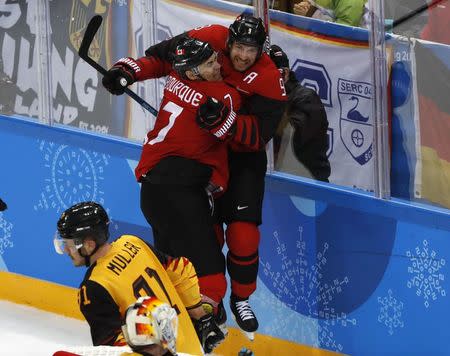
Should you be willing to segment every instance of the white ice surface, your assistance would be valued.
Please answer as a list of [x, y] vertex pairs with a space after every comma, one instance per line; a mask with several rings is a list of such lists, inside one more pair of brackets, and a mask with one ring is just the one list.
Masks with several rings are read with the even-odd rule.
[[89, 327], [86, 322], [64, 317], [56, 314], [45, 312], [35, 308], [3, 301], [0, 301], [0, 356], [51, 356], [56, 350], [64, 350], [64, 346], [87, 346], [92, 345], [89, 331]]
[[[70, 350], [71, 347], [82, 347], [92, 346], [88, 324], [86, 322], [71, 318], [64, 317], [57, 314], [46, 312], [36, 308], [31, 307], [0, 300], [0, 356], [52, 356], [54, 352], [61, 350]], [[182, 353], [177, 353], [181, 356], [189, 356], [188, 354]]]

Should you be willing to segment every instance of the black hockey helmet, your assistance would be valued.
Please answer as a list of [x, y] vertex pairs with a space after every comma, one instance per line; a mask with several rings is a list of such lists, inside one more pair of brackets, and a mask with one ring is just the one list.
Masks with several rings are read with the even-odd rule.
[[177, 71], [181, 76], [185, 78], [185, 72], [188, 70], [192, 70], [194, 74], [199, 75], [197, 67], [203, 63], [213, 55], [214, 51], [212, 47], [206, 42], [200, 41], [200, 40], [188, 37], [184, 37], [186, 38], [181, 39], [175, 49], [175, 53], [173, 55], [173, 61], [172, 65], [175, 71]]
[[263, 23], [261, 19], [246, 13], [243, 13], [236, 18], [236, 20], [229, 26], [228, 42], [228, 46], [235, 42], [241, 43], [257, 47], [262, 51], [264, 45], [266, 40], [267, 34]]
[[82, 241], [88, 236], [97, 242], [97, 247], [102, 245], [109, 239], [109, 232], [108, 228], [109, 220], [108, 216], [104, 208], [100, 204], [90, 201], [88, 202], [82, 202], [74, 205], [63, 212], [57, 223], [58, 232], [61, 238], [66, 239], [72, 239]]

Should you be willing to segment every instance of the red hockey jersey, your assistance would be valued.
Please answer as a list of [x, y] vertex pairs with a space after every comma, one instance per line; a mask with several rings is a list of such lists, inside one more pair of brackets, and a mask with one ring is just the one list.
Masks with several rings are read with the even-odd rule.
[[[219, 54], [219, 60], [222, 66], [221, 71], [225, 82], [235, 88], [243, 95], [244, 103], [242, 110], [238, 113], [236, 124], [235, 135], [230, 143], [234, 151], [251, 151], [263, 149], [265, 144], [272, 138], [281, 119], [287, 100], [284, 84], [279, 71], [266, 53], [263, 53], [256, 63], [244, 72], [239, 72], [235, 70], [229, 57], [227, 44], [228, 34], [228, 29], [221, 25], [208, 25], [188, 31], [189, 36], [209, 43]], [[147, 56], [137, 59], [142, 69], [137, 76], [137, 80], [144, 80], [163, 76], [168, 74], [170, 67], [168, 60], [170, 56], [170, 49], [175, 43], [170, 46], [155, 45], [146, 51]], [[167, 41], [176, 42], [175, 38]]]
[[[233, 67], [230, 59], [226, 54], [221, 57], [222, 73], [225, 82], [233, 86], [245, 96], [249, 96], [257, 94], [264, 97], [282, 101], [286, 101], [287, 97], [282, 79], [279, 71], [268, 55], [263, 53], [256, 63], [244, 72], [237, 72]], [[209, 43], [214, 49], [220, 53], [228, 53], [227, 43], [228, 35], [228, 28], [217, 24], [197, 28], [188, 32], [189, 36]]]
[[208, 96], [216, 98], [235, 111], [240, 108], [241, 100], [239, 93], [233, 88], [221, 81], [212, 82], [202, 81], [191, 81], [181, 79], [176, 72], [172, 72], [167, 79], [164, 90], [164, 94], [154, 128], [148, 134], [144, 143], [140, 161], [135, 171], [136, 178], [138, 179], [149, 171], [162, 159], [169, 156], [177, 156], [192, 159], [210, 166], [213, 170], [211, 182], [215, 185], [226, 189], [229, 174], [228, 169], [227, 144], [217, 138], [207, 131], [200, 128], [196, 122], [196, 115], [199, 105], [205, 102]]
[[267, 54], [263, 52], [260, 58], [249, 68], [242, 73], [235, 70], [229, 57], [227, 43], [229, 29], [221, 25], [208, 25], [188, 31], [189, 36], [208, 42], [217, 51], [221, 54], [222, 74], [225, 82], [234, 87], [242, 94], [246, 105], [238, 116], [236, 134], [230, 145], [233, 151], [253, 151], [257, 149], [264, 149], [264, 145], [273, 137], [283, 112], [284, 104], [287, 100], [286, 90], [280, 72]]
[[[256, 63], [244, 72], [239, 72], [234, 69], [228, 55], [227, 39], [228, 37], [228, 28], [221, 25], [207, 25], [189, 31], [188, 35], [192, 37], [208, 43], [219, 53], [219, 60], [222, 67], [221, 70], [224, 81], [234, 87], [245, 96], [251, 96], [257, 94], [264, 97], [282, 101], [287, 101], [287, 97], [280, 72], [267, 54], [263, 53]], [[141, 67], [141, 71], [136, 75], [139, 81], [155, 78], [167, 75], [171, 69], [170, 63], [160, 58], [145, 56], [137, 60]]]

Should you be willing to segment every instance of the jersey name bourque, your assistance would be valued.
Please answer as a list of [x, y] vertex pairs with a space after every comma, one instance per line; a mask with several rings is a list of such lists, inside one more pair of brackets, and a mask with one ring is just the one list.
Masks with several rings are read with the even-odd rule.
[[165, 90], [170, 92], [177, 96], [181, 100], [196, 107], [200, 105], [200, 101], [204, 95], [196, 91], [192, 88], [175, 78], [176, 77], [169, 76], [166, 82], [165, 86]]
[[107, 267], [111, 271], [118, 276], [129, 264], [135, 257], [141, 249], [141, 247], [135, 245], [129, 242], [126, 242], [121, 250], [124, 253], [116, 253], [111, 259]]

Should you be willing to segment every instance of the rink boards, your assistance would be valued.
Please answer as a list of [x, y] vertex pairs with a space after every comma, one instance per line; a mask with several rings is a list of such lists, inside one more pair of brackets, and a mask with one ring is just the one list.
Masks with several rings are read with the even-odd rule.
[[[77, 301], [77, 289], [38, 279], [28, 277], [9, 272], [0, 271], [0, 285], [9, 287], [0, 289], [0, 300], [6, 300], [21, 304], [28, 305], [46, 311], [77, 319], [85, 320], [78, 308]], [[276, 338], [266, 335], [261, 335], [257, 334], [254, 341], [250, 343], [237, 328], [231, 327], [225, 343], [221, 345], [216, 349], [215, 354], [220, 355], [237, 355], [238, 351], [243, 347], [250, 349], [257, 355], [318, 355], [316, 356], [336, 355], [336, 353], [318, 349]]]
[[[371, 194], [281, 174], [267, 175], [262, 232], [258, 288], [251, 300], [260, 321], [260, 333], [253, 347], [257, 355], [266, 355], [271, 345], [276, 349], [273, 354], [303, 354], [306, 344], [314, 354], [320, 348], [351, 355], [418, 354], [448, 355], [446, 324], [442, 316], [449, 314], [450, 304], [447, 298], [449, 291], [450, 211], [395, 199], [389, 201], [375, 200]], [[0, 117], [0, 197], [8, 203], [9, 209], [0, 215], [0, 291], [0, 297], [28, 304], [67, 315], [77, 316], [74, 291], [84, 275], [84, 269], [74, 269], [68, 259], [54, 254], [52, 240], [60, 213], [71, 204], [83, 200], [97, 200], [105, 206], [113, 220], [111, 234], [116, 237], [123, 233], [132, 233], [152, 241], [151, 232], [139, 209], [139, 187], [132, 173], [140, 154], [140, 146], [121, 139], [109, 138], [56, 125], [52, 128], [30, 121]], [[370, 81], [367, 61], [358, 61], [358, 72], [354, 62], [348, 73], [335, 58], [341, 50], [353, 57], [355, 52], [367, 52], [367, 34], [363, 30], [324, 23], [274, 11], [272, 15], [272, 40], [284, 46], [298, 75], [310, 75], [326, 88], [324, 98], [331, 128], [330, 145], [333, 176], [340, 170], [354, 180], [358, 175], [355, 166], [368, 178], [372, 179], [371, 160], [362, 165], [354, 160], [362, 156], [345, 145], [341, 115], [345, 110], [340, 104], [349, 92], [340, 90], [338, 84]], [[410, 58], [413, 54], [408, 43], [395, 43], [392, 56], [402, 65], [393, 68], [393, 93], [391, 193], [408, 199], [415, 196], [415, 133], [413, 124]], [[158, 36], [177, 33], [194, 25], [210, 23], [218, 14], [211, 11], [211, 0], [181, 1], [159, 1], [160, 23], [171, 25], [160, 29]], [[85, 122], [88, 115], [97, 123], [123, 122], [124, 112], [117, 109], [122, 103], [118, 97], [110, 104], [109, 96], [99, 90], [101, 110], [79, 114]], [[223, 23], [229, 23], [237, 13], [236, 4], [217, 2]], [[20, 65], [9, 65], [10, 68], [28, 74], [29, 54], [23, 44]], [[137, 131], [142, 134], [142, 109], [134, 107], [130, 114]], [[240, 333], [232, 329], [228, 344], [235, 348], [243, 344]], [[19, 46], [26, 31], [21, 28], [16, 39], [10, 29], [5, 29]], [[441, 45], [430, 46], [443, 52], [442, 58], [448, 58], [449, 48]], [[54, 99], [54, 110], [60, 109], [59, 92]], [[73, 96], [60, 102], [75, 106]], [[176, 10], [182, 13], [194, 11], [196, 16], [180, 16]], [[325, 56], [319, 50], [326, 50], [333, 46], [333, 53]], [[32, 74], [22, 84], [34, 85]], [[175, 17], [177, 21], [163, 20], [165, 14]], [[15, 57], [3, 47], [8, 61]], [[442, 196], [450, 195], [448, 185]], [[345, 160], [353, 162], [349, 170]], [[115, 42], [122, 43], [115, 32]], [[64, 82], [65, 76], [55, 75]], [[62, 7], [65, 2], [53, 2]], [[121, 55], [127, 50], [120, 47]]]
[[[401, 354], [412, 350], [442, 354], [446, 352], [445, 326], [441, 316], [450, 313], [448, 271], [448, 261], [450, 257], [450, 216], [447, 210], [418, 205], [396, 200], [387, 201], [376, 199], [370, 194], [280, 174], [267, 175], [260, 255], [260, 266], [257, 291], [251, 300], [260, 321], [261, 342], [267, 337], [288, 342], [289, 347], [295, 344], [355, 355], [394, 353]], [[2, 274], [2, 297], [45, 308], [61, 306], [60, 314], [75, 313], [75, 290], [84, 275], [84, 268], [73, 269], [70, 260], [54, 253], [52, 242], [58, 217], [67, 206], [82, 200], [95, 200], [104, 204], [112, 218], [111, 234], [114, 238], [127, 231], [152, 241], [151, 232], [139, 209], [139, 186], [135, 180], [133, 170], [140, 153], [139, 145], [117, 139], [107, 138], [65, 127], [47, 127], [31, 121], [0, 117], [0, 132], [2, 172], [0, 182], [2, 198], [8, 203], [9, 209], [0, 214], [0, 267], [3, 271], [34, 278], [23, 283], [23, 278]], [[48, 289], [43, 281], [52, 282]], [[60, 285], [55, 293], [53, 283]], [[26, 300], [39, 295], [38, 299]]]

